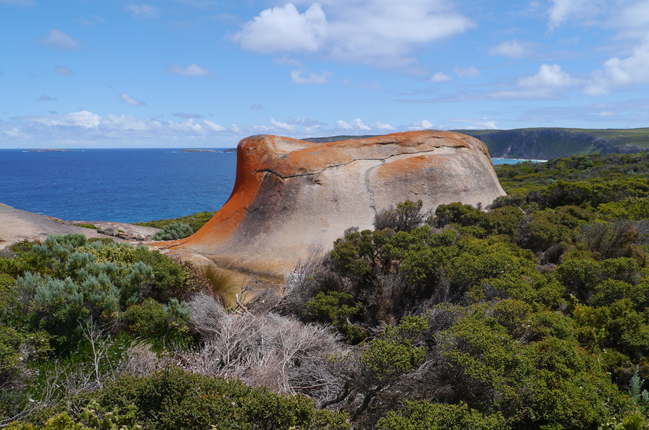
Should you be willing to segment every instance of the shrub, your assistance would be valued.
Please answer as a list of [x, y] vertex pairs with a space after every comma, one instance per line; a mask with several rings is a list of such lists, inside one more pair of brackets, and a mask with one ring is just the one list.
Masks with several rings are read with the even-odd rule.
[[145, 338], [152, 342], [157, 346], [168, 345], [173, 344], [177, 346], [186, 346], [192, 343], [192, 339], [189, 333], [188, 323], [191, 317], [191, 313], [185, 302], [179, 302], [175, 299], [171, 299], [168, 305], [164, 305], [151, 299], [147, 299], [140, 305], [133, 305], [128, 308], [122, 317], [124, 322], [128, 325], [129, 331], [135, 336]]
[[187, 223], [179, 222], [170, 224], [164, 226], [162, 231], [158, 231], [152, 236], [152, 240], [175, 240], [185, 238], [192, 235], [194, 231]]
[[409, 402], [405, 401], [403, 409], [396, 411], [390, 411], [385, 418], [379, 420], [377, 427], [380, 430], [463, 430], [467, 429], [478, 430], [499, 430], [506, 427], [506, 422], [500, 413], [486, 416], [479, 411], [470, 408], [464, 403], [453, 405], [424, 402]]
[[349, 320], [361, 311], [362, 304], [354, 305], [353, 297], [349, 294], [332, 291], [326, 292], [320, 291], [315, 298], [306, 303], [305, 308], [305, 314], [311, 320], [317, 321], [321, 323], [333, 325], [341, 334], [345, 336], [354, 344], [358, 343], [366, 337], [367, 333], [360, 327], [354, 324]]
[[287, 429], [293, 427], [303, 429], [349, 429], [345, 415], [316, 409], [312, 401], [302, 396], [285, 396], [273, 394], [262, 388], [252, 388], [244, 385], [239, 381], [216, 378], [190, 373], [177, 368], [166, 368], [146, 377], [139, 378], [127, 376], [107, 386], [105, 390], [98, 393], [97, 401], [103, 410], [111, 410], [117, 407], [122, 410], [133, 404], [136, 408], [136, 422], [147, 428], [167, 430], [196, 428], [209, 429], [213, 424], [216, 428]]
[[376, 230], [392, 229], [394, 232], [405, 231], [410, 231], [420, 226], [430, 214], [431, 211], [422, 212], [423, 202], [419, 199], [416, 203], [409, 200], [397, 204], [397, 208], [391, 207], [376, 214], [374, 220], [374, 226]]

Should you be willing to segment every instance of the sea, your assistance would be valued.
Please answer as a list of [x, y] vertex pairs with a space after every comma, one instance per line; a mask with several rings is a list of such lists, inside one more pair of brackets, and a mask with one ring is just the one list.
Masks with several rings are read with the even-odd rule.
[[[0, 202], [19, 209], [72, 221], [107, 221], [131, 223], [177, 217], [205, 211], [216, 211], [227, 201], [233, 188], [236, 172], [236, 152], [183, 152], [179, 149], [88, 149], [59, 152], [33, 152], [26, 150], [0, 150]], [[493, 158], [494, 165], [520, 162], [525, 160]]]

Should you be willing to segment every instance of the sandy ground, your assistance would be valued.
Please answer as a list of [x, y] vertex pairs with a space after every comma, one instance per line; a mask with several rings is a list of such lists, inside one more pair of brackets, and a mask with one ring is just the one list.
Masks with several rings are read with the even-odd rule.
[[[0, 249], [23, 240], [45, 240], [50, 234], [63, 235], [69, 233], [80, 233], [89, 238], [110, 238], [122, 242], [133, 242], [133, 241], [100, 233], [93, 229], [75, 226], [75, 223], [82, 223], [82, 221], [65, 221], [52, 217], [37, 214], [13, 208], [0, 202]], [[136, 226], [131, 224], [107, 222], [90, 222], [101, 229], [111, 228], [115, 231], [120, 230], [126, 234], [137, 235], [144, 237], [154, 234], [158, 229]]]

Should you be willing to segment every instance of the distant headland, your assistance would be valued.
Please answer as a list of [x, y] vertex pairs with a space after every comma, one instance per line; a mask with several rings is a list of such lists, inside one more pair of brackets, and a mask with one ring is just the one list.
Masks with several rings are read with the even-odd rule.
[[35, 149], [29, 150], [26, 152], [75, 152], [75, 150], [59, 149], [51, 148], [49, 149]]

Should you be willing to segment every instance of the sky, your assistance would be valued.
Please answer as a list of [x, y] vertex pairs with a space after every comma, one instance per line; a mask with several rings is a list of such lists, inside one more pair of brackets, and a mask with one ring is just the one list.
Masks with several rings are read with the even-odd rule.
[[201, 148], [235, 147], [240, 139], [254, 134], [278, 134], [297, 138], [339, 135], [371, 135], [422, 129], [506, 129], [532, 127], [635, 128], [649, 126], [649, 0], [320, 0], [271, 1], [261, 0], [149, 0], [141, 3], [127, 0], [0, 0], [0, 148], [142, 148], [146, 147]]

